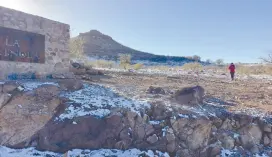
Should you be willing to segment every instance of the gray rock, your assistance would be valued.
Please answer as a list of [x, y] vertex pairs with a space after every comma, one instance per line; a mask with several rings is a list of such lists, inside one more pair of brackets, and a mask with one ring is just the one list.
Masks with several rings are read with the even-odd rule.
[[11, 100], [12, 96], [11, 94], [6, 93], [2, 93], [0, 96], [0, 111], [2, 108], [3, 107]]
[[264, 128], [262, 129], [266, 132], [270, 132], [268, 133], [272, 132], [271, 127], [272, 129], [272, 125], [270, 124], [264, 124]]
[[71, 72], [68, 72], [64, 73], [56, 73], [52, 74], [52, 78], [55, 79], [74, 79], [77, 77]]
[[223, 137], [220, 141], [222, 142], [222, 146], [226, 149], [233, 149], [235, 145], [235, 140], [230, 136], [227, 135], [223, 136]]
[[18, 87], [20, 86], [19, 83], [12, 81], [8, 82], [5, 82], [3, 85], [3, 92], [5, 93], [9, 93], [13, 91]]
[[165, 94], [165, 93], [164, 89], [160, 87], [156, 87], [150, 86], [148, 90], [147, 89], [147, 93], [152, 94]]
[[74, 91], [79, 90], [83, 88], [83, 84], [82, 81], [75, 79], [65, 79], [61, 80], [57, 83], [59, 84], [61, 89], [63, 90]]
[[167, 144], [167, 151], [171, 153], [175, 152], [176, 148], [176, 144], [173, 140], [173, 142]]
[[158, 140], [158, 138], [156, 134], [152, 134], [154, 135], [148, 137], [147, 139], [147, 143], [148, 142], [151, 144], [153, 144], [157, 142]]
[[266, 145], [266, 146], [270, 144], [270, 140], [266, 134], [264, 137], [264, 145]]
[[192, 87], [184, 88], [180, 90], [176, 91], [175, 95], [174, 93], [174, 97], [176, 101], [176, 102], [182, 105], [197, 105], [203, 103], [204, 92], [204, 88], [200, 86], [194, 86], [196, 87]]
[[243, 128], [239, 131], [241, 136], [240, 136], [242, 144], [245, 148], [251, 148], [253, 145], [260, 144], [260, 142], [262, 138], [262, 132], [258, 125], [254, 124], [251, 124]]

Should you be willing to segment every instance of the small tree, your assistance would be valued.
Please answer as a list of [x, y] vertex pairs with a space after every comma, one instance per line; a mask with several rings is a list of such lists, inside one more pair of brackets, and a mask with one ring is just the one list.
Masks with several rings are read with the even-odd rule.
[[218, 59], [215, 61], [216, 65], [220, 66], [224, 65], [224, 63], [223, 59]]
[[125, 69], [127, 69], [131, 63], [131, 55], [127, 54], [119, 54], [120, 66], [121, 66]]
[[270, 53], [270, 55], [269, 53], [267, 57], [262, 57], [261, 60], [266, 63], [272, 63], [272, 53]]
[[84, 52], [83, 48], [84, 40], [79, 38], [75, 38], [77, 39], [71, 39], [69, 43], [69, 49], [71, 58], [77, 60], [82, 60], [84, 56]]
[[201, 57], [197, 55], [194, 55], [192, 58], [193, 60], [197, 62], [201, 61]]
[[211, 64], [212, 62], [212, 60], [208, 59], [206, 61], [207, 64]]

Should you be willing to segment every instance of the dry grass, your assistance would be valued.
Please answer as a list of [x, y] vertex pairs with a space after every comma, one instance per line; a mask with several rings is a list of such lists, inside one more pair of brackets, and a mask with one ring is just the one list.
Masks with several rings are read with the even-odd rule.
[[138, 70], [143, 68], [145, 66], [142, 64], [138, 63], [133, 65], [134, 69], [134, 70]]
[[255, 65], [251, 66], [238, 65], [235, 67], [237, 67], [236, 71], [238, 71], [236, 72], [240, 74], [251, 75], [258, 75], [263, 74], [268, 75], [272, 75], [272, 65]]
[[94, 61], [89, 61], [85, 62], [85, 66], [95, 67], [104, 68], [113, 68], [115, 64], [114, 62], [105, 60], [98, 60]]
[[185, 70], [199, 71], [203, 70], [203, 66], [199, 63], [195, 62], [193, 63], [188, 63], [184, 64], [181, 68]]

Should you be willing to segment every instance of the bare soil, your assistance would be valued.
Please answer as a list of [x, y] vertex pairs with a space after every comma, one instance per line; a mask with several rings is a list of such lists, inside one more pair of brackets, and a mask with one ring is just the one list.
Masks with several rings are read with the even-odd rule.
[[[197, 78], [196, 76], [188, 75], [174, 77], [154, 75], [147, 75], [131, 73], [123, 73], [111, 72], [107, 73], [108, 77], [100, 79], [97, 83], [107, 86], [114, 89], [119, 93], [125, 96], [138, 99], [143, 99], [153, 101], [158, 101], [156, 100], [164, 101], [168, 100], [175, 91], [184, 87], [187, 87], [199, 85], [205, 88], [205, 101], [213, 103], [218, 103], [222, 105], [227, 106], [227, 109], [231, 111], [239, 111], [243, 110], [250, 109], [262, 112], [267, 115], [271, 115], [272, 109], [272, 81], [252, 79], [244, 80], [239, 80], [231, 81], [214, 77], [205, 77]], [[166, 91], [166, 95], [153, 95], [147, 94], [147, 90], [150, 86], [154, 86], [161, 87]]]

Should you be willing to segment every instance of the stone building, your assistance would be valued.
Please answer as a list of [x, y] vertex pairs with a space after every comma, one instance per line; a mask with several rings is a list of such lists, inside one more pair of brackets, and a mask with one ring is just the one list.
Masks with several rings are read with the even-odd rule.
[[70, 29], [69, 25], [54, 21], [41, 17], [25, 13], [11, 9], [0, 7], [0, 77], [3, 79], [8, 75], [12, 73], [18, 73], [37, 72], [40, 74], [47, 74], [57, 72], [64, 72], [68, 71], [69, 59], [69, 49]]

